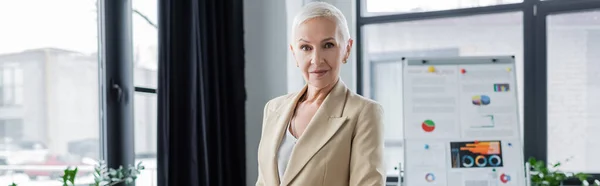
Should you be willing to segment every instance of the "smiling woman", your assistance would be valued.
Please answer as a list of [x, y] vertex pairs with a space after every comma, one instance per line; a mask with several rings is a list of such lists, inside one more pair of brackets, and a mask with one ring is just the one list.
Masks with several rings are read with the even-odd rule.
[[383, 126], [382, 119], [383, 111], [378, 103], [351, 92], [340, 79], [340, 67], [345, 64], [350, 54], [353, 42], [350, 38], [346, 19], [339, 9], [327, 3], [318, 2], [307, 4], [297, 15], [294, 20], [290, 47], [296, 64], [307, 83], [301, 91], [270, 100], [265, 106], [263, 121], [263, 132], [258, 151], [259, 175], [256, 185], [384, 185], [383, 150]]
[[349, 55], [352, 44], [352, 39], [343, 40], [349, 36], [339, 36], [337, 27], [334, 21], [328, 18], [319, 17], [308, 20], [297, 27], [298, 32], [295, 32], [295, 37], [298, 38], [296, 42], [290, 46], [297, 65], [301, 70], [305, 79], [309, 84], [318, 88], [324, 88], [333, 84], [337, 79], [339, 75], [340, 66], [345, 63]]

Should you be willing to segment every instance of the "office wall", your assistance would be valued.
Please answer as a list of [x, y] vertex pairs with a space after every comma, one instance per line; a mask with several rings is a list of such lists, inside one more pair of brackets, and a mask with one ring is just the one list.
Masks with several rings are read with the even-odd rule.
[[247, 97], [246, 106], [246, 169], [247, 185], [254, 185], [257, 177], [257, 149], [260, 138], [262, 125], [262, 116], [265, 102], [277, 96], [285, 94], [287, 91], [286, 50], [287, 52], [286, 35], [286, 12], [285, 1], [279, 0], [244, 0], [244, 25], [245, 59], [246, 63], [245, 68], [245, 77]]

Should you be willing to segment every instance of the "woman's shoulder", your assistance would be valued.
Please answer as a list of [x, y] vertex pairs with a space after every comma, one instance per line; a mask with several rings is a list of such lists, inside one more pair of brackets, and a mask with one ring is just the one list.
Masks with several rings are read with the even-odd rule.
[[349, 94], [348, 99], [348, 103], [352, 105], [357, 106], [361, 108], [364, 108], [372, 106], [380, 107], [381, 106], [378, 102], [374, 100], [363, 96], [352, 92], [352, 93]]
[[296, 92], [292, 93], [289, 93], [285, 95], [279, 96], [271, 99], [265, 104], [265, 108], [272, 111], [276, 110], [282, 105], [294, 99], [298, 93]]

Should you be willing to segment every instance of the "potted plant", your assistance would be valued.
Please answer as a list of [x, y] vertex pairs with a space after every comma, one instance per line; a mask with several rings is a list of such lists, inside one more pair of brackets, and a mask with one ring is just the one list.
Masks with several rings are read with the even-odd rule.
[[[581, 173], [564, 172], [559, 170], [559, 167], [563, 164], [560, 162], [546, 165], [544, 162], [533, 157], [530, 157], [528, 161], [531, 166], [531, 182], [532, 186], [562, 186], [564, 181], [568, 179], [574, 178], [579, 179], [582, 183], [582, 185], [589, 185], [600, 186], [600, 181], [596, 180], [591, 184], [588, 181], [588, 179], [592, 178], [589, 174]], [[568, 158], [565, 162], [569, 162]]]
[[[128, 185], [138, 178], [138, 175], [146, 168], [142, 165], [142, 161], [135, 166], [130, 166], [126, 169], [121, 166], [118, 169], [108, 168], [104, 161], [100, 161], [94, 168], [94, 183], [89, 186], [112, 186], [120, 183], [124, 183]], [[78, 170], [77, 166], [75, 168], [67, 167], [64, 171], [64, 173], [60, 180], [63, 184], [63, 186], [75, 186], [76, 178]], [[18, 186], [17, 184], [13, 183], [8, 186]]]

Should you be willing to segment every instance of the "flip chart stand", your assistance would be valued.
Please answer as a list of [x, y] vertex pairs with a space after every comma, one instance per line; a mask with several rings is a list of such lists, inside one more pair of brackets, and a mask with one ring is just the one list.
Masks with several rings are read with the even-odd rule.
[[403, 186], [403, 172], [402, 163], [399, 163], [398, 166], [398, 177], [397, 186]]
[[526, 162], [525, 164], [525, 168], [526, 184], [527, 186], [531, 186], [531, 164], [528, 162]]

